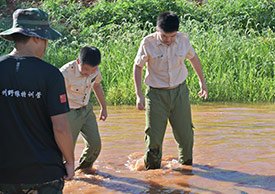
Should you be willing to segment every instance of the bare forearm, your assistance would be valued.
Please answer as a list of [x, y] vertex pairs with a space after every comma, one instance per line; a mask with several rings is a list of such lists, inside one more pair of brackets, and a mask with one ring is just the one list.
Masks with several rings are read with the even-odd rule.
[[142, 68], [135, 65], [134, 68], [133, 72], [134, 80], [136, 94], [137, 96], [141, 96], [142, 94], [142, 89], [141, 85], [142, 79]]
[[136, 107], [140, 110], [145, 110], [145, 101], [142, 91], [141, 83], [142, 81], [142, 68], [138, 66], [135, 65], [134, 68], [134, 72], [133, 72], [135, 88], [137, 98], [136, 101]]
[[93, 88], [95, 95], [102, 109], [106, 109], [106, 103], [103, 90], [99, 83], [96, 83]]
[[195, 55], [190, 61], [195, 71], [198, 76], [200, 82], [199, 82], [201, 90], [200, 91], [198, 94], [200, 98], [202, 98], [207, 99], [208, 97], [208, 92], [204, 77], [202, 69], [202, 66], [199, 59], [197, 55]]
[[196, 73], [201, 83], [205, 83], [205, 79], [204, 77], [201, 63], [197, 55], [197, 53], [190, 61], [192, 66]]
[[64, 157], [66, 161], [67, 162], [71, 164], [74, 163], [74, 159], [73, 144], [72, 136], [70, 131], [68, 130], [65, 131], [55, 130], [55, 134], [54, 132], [56, 142]]
[[55, 140], [65, 159], [67, 163], [74, 165], [74, 160], [73, 141], [71, 131], [68, 123], [66, 114], [61, 114], [63, 115], [59, 115], [51, 117], [53, 124], [53, 128]]

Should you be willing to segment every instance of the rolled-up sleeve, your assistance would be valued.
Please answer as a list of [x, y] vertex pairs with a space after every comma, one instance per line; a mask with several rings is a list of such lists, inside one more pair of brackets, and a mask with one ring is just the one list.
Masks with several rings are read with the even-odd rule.
[[69, 75], [69, 70], [68, 69], [70, 68], [69, 64], [66, 64], [59, 69], [60, 71], [63, 75], [65, 82], [66, 88], [68, 88], [70, 84]]
[[186, 58], [190, 60], [191, 59], [195, 56], [196, 52], [195, 51], [191, 45], [189, 40], [187, 36], [186, 41], [187, 47], [185, 48], [188, 48], [188, 51], [186, 55]]
[[95, 83], [100, 83], [102, 80], [100, 69], [98, 73], [98, 74], [95, 79]]
[[52, 73], [52, 77], [50, 79], [49, 77], [48, 85], [47, 100], [48, 110], [50, 114], [50, 116], [54, 116], [56, 115], [65, 113], [70, 111], [68, 102], [67, 93], [65, 87], [64, 77], [63, 76], [60, 71], [58, 71], [58, 70], [54, 72], [55, 74]]
[[148, 59], [148, 53], [146, 51], [145, 44], [144, 40], [143, 40], [140, 45], [137, 55], [136, 54], [134, 65], [136, 65], [140, 67], [143, 67], [147, 61]]

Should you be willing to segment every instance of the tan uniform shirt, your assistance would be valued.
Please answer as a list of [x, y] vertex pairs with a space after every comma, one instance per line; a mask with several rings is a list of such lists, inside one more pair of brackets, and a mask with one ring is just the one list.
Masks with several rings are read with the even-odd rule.
[[194, 57], [196, 53], [192, 47], [186, 34], [178, 32], [175, 41], [168, 46], [160, 41], [156, 33], [151, 34], [144, 38], [142, 41], [135, 59], [135, 65], [142, 67], [146, 64], [147, 65], [145, 79], [145, 84], [156, 88], [171, 88], [176, 86], [182, 83], [187, 78], [188, 72], [186, 67], [184, 63], [184, 58], [191, 59]]
[[71, 109], [76, 109], [87, 105], [89, 101], [91, 92], [91, 90], [93, 87], [94, 83], [100, 83], [102, 79], [101, 76], [99, 68], [97, 69], [96, 73], [92, 74], [88, 77], [82, 76], [80, 73], [77, 62], [73, 61], [66, 64], [59, 69], [62, 73], [65, 79], [67, 94], [69, 102], [69, 105]]

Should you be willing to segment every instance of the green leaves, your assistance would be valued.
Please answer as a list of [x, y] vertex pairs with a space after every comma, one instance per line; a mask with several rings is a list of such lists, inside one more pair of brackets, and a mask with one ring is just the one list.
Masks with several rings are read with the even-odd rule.
[[[209, 101], [261, 102], [275, 102], [275, 67], [274, 58], [275, 54], [274, 13], [274, 1], [266, 0], [232, 0], [228, 1], [220, 0], [213, 0], [206, 4], [200, 6], [185, 0], [118, 0], [113, 2], [101, 0], [94, 4], [88, 6], [74, 0], [67, 1], [63, 0], [43, 0], [40, 7], [49, 13], [52, 27], [63, 33], [63, 38], [56, 41], [50, 41], [44, 60], [59, 67], [76, 58], [82, 46], [91, 45], [98, 47], [102, 53], [102, 59], [101, 70], [103, 79], [102, 83], [108, 104], [135, 104], [135, 95], [132, 74], [132, 70], [135, 56], [142, 38], [155, 30], [156, 20], [159, 13], [169, 10], [178, 14], [181, 19], [180, 31], [187, 33], [193, 46], [201, 60], [209, 91]], [[197, 77], [187, 60], [186, 65], [189, 71], [188, 84], [190, 88], [190, 98], [193, 103], [202, 101], [198, 96], [199, 86]], [[12, 43], [0, 39], [0, 55], [10, 52], [13, 47]], [[11, 26], [11, 16], [5, 19], [1, 14], [0, 29], [4, 30]]]

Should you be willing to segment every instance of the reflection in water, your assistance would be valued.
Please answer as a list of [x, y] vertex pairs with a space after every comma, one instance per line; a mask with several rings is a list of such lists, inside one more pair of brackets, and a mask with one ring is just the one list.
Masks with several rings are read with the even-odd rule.
[[[215, 194], [226, 193], [235, 194], [256, 193], [275, 193], [275, 105], [258, 104], [254, 105], [232, 104], [227, 105], [206, 103], [199, 105], [192, 105], [193, 120], [195, 127], [194, 166], [180, 166], [177, 161], [177, 149], [170, 126], [168, 126], [163, 145], [162, 169], [146, 171], [143, 162], [143, 156], [145, 148], [144, 139], [144, 112], [136, 110], [135, 107], [129, 106], [109, 107], [109, 116], [106, 122], [99, 121], [99, 128], [102, 139], [102, 151], [94, 166], [94, 171], [90, 174], [77, 173], [72, 181], [66, 181], [64, 193], [80, 194], [89, 193], [141, 193], [145, 194], [166, 193], [182, 193], [186, 194], [201, 193], [211, 193]], [[76, 147], [76, 158], [78, 159], [84, 146], [83, 141], [80, 137]], [[99, 110], [95, 106], [95, 111], [98, 116]]]

